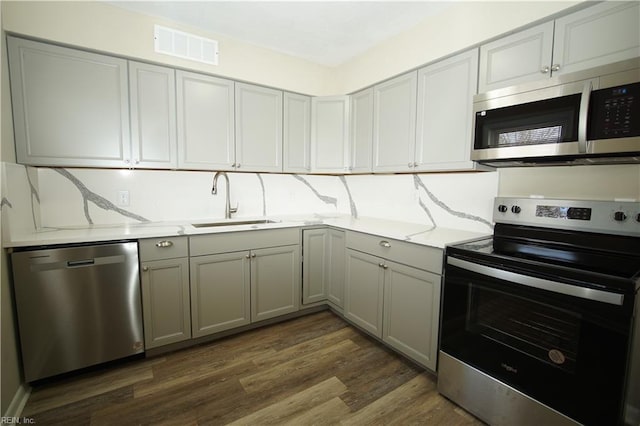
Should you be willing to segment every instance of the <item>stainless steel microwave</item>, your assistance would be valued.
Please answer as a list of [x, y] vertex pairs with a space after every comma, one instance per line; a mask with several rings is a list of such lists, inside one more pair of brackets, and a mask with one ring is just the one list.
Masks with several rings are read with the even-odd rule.
[[495, 167], [524, 166], [541, 164], [554, 165], [640, 163], [640, 57], [626, 61], [552, 78], [548, 80], [495, 90], [474, 97], [474, 136], [471, 159], [480, 163]]

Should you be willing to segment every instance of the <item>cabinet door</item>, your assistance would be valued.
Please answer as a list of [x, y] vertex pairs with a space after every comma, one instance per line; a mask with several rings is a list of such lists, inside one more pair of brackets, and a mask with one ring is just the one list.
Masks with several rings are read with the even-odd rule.
[[22, 164], [56, 166], [105, 167], [125, 167], [129, 165], [131, 149], [130, 140], [127, 66], [125, 60], [7, 36], [16, 144], [17, 161]]
[[188, 258], [179, 258], [164, 260], [143, 262], [141, 278], [145, 343], [145, 348], [149, 349], [189, 339], [191, 335], [191, 321], [189, 291], [189, 271]]
[[371, 172], [372, 162], [373, 138], [373, 130], [374, 96], [373, 87], [351, 95], [351, 113], [350, 164], [350, 172], [355, 173], [367, 173]]
[[555, 37], [553, 51], [553, 64], [554, 74], [568, 73], [606, 64], [633, 58], [640, 56], [640, 3], [636, 2], [603, 2], [555, 20]]
[[175, 169], [177, 165], [176, 103], [175, 94], [175, 73], [173, 69], [135, 62], [129, 62], [130, 101], [131, 113], [132, 162], [134, 167], [142, 167], [168, 169]]
[[479, 92], [483, 93], [494, 89], [547, 78], [551, 75], [550, 71], [553, 40], [554, 22], [551, 21], [491, 42], [480, 47]]
[[327, 249], [328, 229], [312, 229], [303, 231], [303, 264], [302, 287], [302, 304], [308, 304], [323, 301], [327, 299], [328, 290], [327, 285], [329, 280], [327, 275], [328, 271], [327, 266], [328, 261], [327, 254], [329, 254]]
[[374, 131], [373, 154], [373, 172], [379, 172], [413, 171], [414, 161], [416, 120], [417, 72], [413, 71], [378, 85], [374, 86]]
[[348, 169], [349, 131], [349, 96], [331, 96], [329, 97], [312, 97], [312, 126], [311, 149], [311, 167], [313, 172], [326, 173], [343, 173]]
[[283, 114], [282, 91], [267, 88], [243, 83], [235, 83], [235, 103], [236, 111], [235, 115], [236, 133], [236, 169], [259, 172], [282, 172], [282, 120]]
[[230, 253], [194, 257], [190, 257], [191, 278], [191, 308], [193, 337], [199, 337], [230, 329], [250, 323], [250, 261], [249, 252], [234, 252]]
[[328, 300], [334, 304], [337, 308], [343, 308], [344, 304], [345, 263], [345, 231], [330, 229], [327, 232], [328, 237], [327, 244], [327, 253], [326, 257], [328, 261], [325, 274], [329, 277], [327, 286], [328, 294]]
[[290, 173], [306, 173], [310, 171], [310, 159], [311, 117], [311, 98], [312, 97], [284, 92], [284, 124], [283, 147], [283, 171]]
[[435, 372], [437, 355], [441, 276], [411, 267], [387, 261], [385, 272], [384, 297], [384, 317], [383, 340], [388, 344], [431, 370]]
[[293, 245], [253, 250], [251, 254], [251, 294], [252, 322], [259, 321], [298, 311], [300, 304], [300, 289], [301, 285], [300, 278], [300, 245]]
[[346, 266], [344, 312], [346, 318], [366, 331], [377, 337], [382, 338], [382, 322], [384, 275], [383, 262], [377, 257], [350, 249], [346, 249]]
[[209, 76], [182, 71], [176, 71], [177, 91], [178, 158], [178, 168], [201, 170], [233, 170], [235, 165], [234, 97], [234, 82]]
[[478, 50], [474, 49], [418, 70], [418, 103], [416, 149], [416, 170], [446, 170], [472, 168], [474, 163], [469, 159], [473, 134], [472, 127], [472, 111], [473, 97], [477, 91]]

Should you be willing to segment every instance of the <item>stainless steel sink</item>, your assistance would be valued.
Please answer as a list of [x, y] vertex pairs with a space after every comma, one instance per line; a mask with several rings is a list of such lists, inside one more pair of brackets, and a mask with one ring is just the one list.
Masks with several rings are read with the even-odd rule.
[[224, 221], [205, 223], [195, 223], [191, 225], [197, 228], [214, 227], [228, 226], [245, 225], [253, 225], [262, 224], [275, 223], [278, 221], [266, 219], [260, 219], [258, 220], [242, 220]]

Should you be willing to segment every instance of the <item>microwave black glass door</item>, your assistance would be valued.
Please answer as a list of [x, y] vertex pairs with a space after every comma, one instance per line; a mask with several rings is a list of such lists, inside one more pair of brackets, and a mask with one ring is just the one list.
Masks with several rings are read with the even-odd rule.
[[483, 111], [476, 112], [476, 122], [474, 148], [479, 149], [546, 144], [554, 144], [578, 141], [578, 125], [581, 94], [575, 94], [566, 96]]

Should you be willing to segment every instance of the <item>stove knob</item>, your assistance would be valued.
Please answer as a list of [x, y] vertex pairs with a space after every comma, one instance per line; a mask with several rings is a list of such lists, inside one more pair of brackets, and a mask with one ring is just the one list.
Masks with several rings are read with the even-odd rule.
[[[508, 212], [507, 211], [508, 209], [506, 205], [502, 205], [502, 204], [498, 206], [498, 211], [502, 213]], [[640, 218], [640, 213], [639, 216]]]
[[626, 214], [622, 211], [616, 211], [614, 214], [614, 220], [617, 221], [625, 221], [627, 218]]
[[517, 214], [519, 214], [521, 211], [521, 207], [514, 205], [511, 209], [512, 213]]

